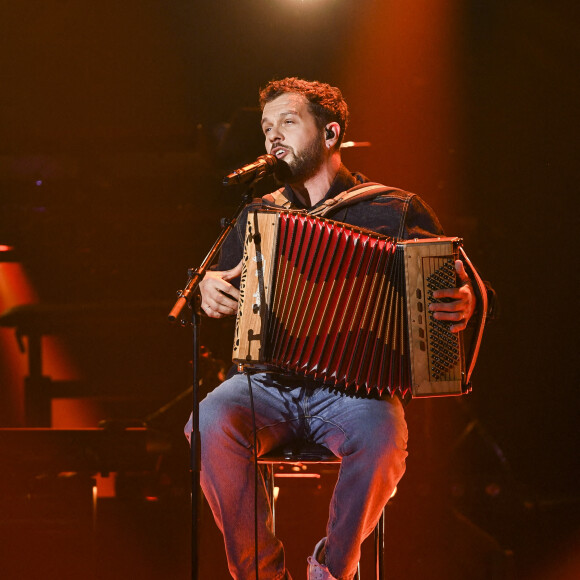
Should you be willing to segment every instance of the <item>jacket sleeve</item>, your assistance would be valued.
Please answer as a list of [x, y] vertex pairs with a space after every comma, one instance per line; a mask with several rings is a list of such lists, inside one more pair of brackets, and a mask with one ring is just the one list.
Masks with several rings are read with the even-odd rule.
[[[244, 246], [244, 239], [248, 213], [252, 209], [256, 209], [262, 205], [258, 202], [252, 202], [245, 207], [241, 213], [234, 227], [225, 240], [222, 246], [217, 264], [210, 269], [222, 271], [234, 268], [242, 259]], [[232, 284], [238, 288], [239, 280], [232, 280]]]
[[406, 215], [402, 239], [426, 238], [436, 236], [444, 235], [443, 229], [437, 217], [431, 207], [419, 197], [415, 195], [410, 200]]
[[[431, 208], [419, 196], [413, 196], [408, 207], [405, 223], [404, 239], [423, 238], [444, 235], [443, 229], [437, 217]], [[483, 280], [486, 290], [488, 303], [486, 316], [488, 320], [493, 320], [498, 318], [499, 312], [499, 302], [495, 291], [489, 281]]]

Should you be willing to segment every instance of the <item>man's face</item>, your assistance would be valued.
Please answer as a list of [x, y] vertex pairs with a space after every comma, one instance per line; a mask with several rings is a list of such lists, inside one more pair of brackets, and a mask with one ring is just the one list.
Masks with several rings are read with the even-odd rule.
[[284, 93], [266, 104], [263, 109], [262, 120], [262, 127], [265, 137], [265, 144], [267, 152], [276, 156], [279, 161], [276, 167], [275, 175], [279, 180], [289, 183], [295, 183], [302, 182], [315, 175], [320, 168], [324, 159], [324, 140], [323, 131], [317, 127], [314, 116], [310, 112], [307, 99], [298, 93]]

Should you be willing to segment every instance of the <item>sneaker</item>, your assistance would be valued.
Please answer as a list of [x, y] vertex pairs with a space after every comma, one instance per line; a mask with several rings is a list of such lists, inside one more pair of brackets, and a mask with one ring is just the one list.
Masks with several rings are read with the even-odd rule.
[[326, 537], [318, 542], [314, 550], [313, 555], [308, 557], [307, 561], [308, 563], [307, 576], [307, 580], [337, 580], [330, 572], [326, 566], [318, 562], [317, 558], [325, 543]]

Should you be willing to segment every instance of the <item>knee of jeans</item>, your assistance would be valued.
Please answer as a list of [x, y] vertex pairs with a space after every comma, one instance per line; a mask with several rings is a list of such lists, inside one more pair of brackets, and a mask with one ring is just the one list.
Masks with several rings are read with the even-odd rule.
[[377, 438], [369, 442], [365, 450], [365, 465], [375, 466], [370, 470], [374, 472], [373, 477], [379, 481], [382, 488], [389, 489], [394, 488], [402, 478], [406, 470], [406, 459], [408, 454], [405, 447], [402, 447], [392, 438], [381, 441]]
[[[223, 426], [227, 421], [227, 411], [222, 404], [213, 404], [211, 398], [206, 398], [200, 403], [199, 410], [199, 432], [202, 440], [212, 441], [216, 436], [218, 439], [223, 430]], [[185, 426], [184, 431], [187, 439], [191, 444], [191, 435], [193, 428], [193, 414], [191, 414], [188, 421]]]
[[355, 449], [360, 449], [364, 455], [367, 462], [373, 465], [384, 465], [392, 467], [397, 465], [399, 470], [404, 470], [405, 466], [405, 460], [407, 456], [407, 429], [404, 421], [388, 424], [382, 423], [369, 438], [368, 433], [361, 433], [359, 438], [355, 438], [351, 443]]
[[231, 405], [226, 404], [218, 397], [208, 397], [201, 402], [199, 412], [199, 429], [202, 445], [205, 446], [222, 445], [227, 440], [243, 441], [244, 426], [244, 422], [236, 407]]
[[[230, 438], [238, 439], [237, 434], [240, 422], [235, 413], [235, 406], [225, 404], [223, 398], [219, 397], [215, 397], [210, 395], [202, 400], [199, 406], [198, 423], [198, 427], [202, 448], [210, 448], [214, 446], [221, 446], [224, 442], [224, 438]], [[191, 436], [193, 429], [193, 413], [184, 428], [185, 436], [191, 445]]]

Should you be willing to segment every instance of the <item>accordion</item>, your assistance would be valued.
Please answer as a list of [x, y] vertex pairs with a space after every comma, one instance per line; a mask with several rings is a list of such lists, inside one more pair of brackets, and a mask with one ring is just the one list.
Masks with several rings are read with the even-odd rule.
[[303, 212], [258, 210], [249, 212], [246, 228], [238, 309], [232, 359], [240, 366], [263, 370], [283, 371], [322, 381], [326, 385], [344, 390], [396, 394], [415, 397], [459, 395], [470, 390], [469, 382], [479, 347], [486, 309], [484, 303], [477, 330], [478, 343], [465, 353], [462, 333], [450, 333], [448, 322], [436, 320], [428, 309], [436, 289], [457, 287], [454, 261], [460, 256], [476, 277], [480, 296], [485, 293], [482, 283], [463, 252], [460, 238], [441, 238], [401, 241], [331, 220], [314, 217]]

